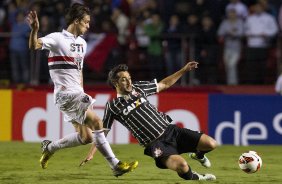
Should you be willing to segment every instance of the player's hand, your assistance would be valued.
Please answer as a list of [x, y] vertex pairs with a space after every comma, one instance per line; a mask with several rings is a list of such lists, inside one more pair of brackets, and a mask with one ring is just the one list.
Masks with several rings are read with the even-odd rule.
[[30, 11], [29, 14], [28, 14], [26, 19], [29, 24], [31, 29], [37, 31], [39, 30], [39, 23], [36, 11]]
[[198, 65], [199, 63], [195, 61], [190, 61], [192, 62], [188, 62], [185, 66], [186, 71], [190, 71], [195, 68], [198, 68]]
[[88, 156], [83, 160], [82, 160], [79, 166], [80, 167], [84, 165], [89, 161], [93, 159], [93, 156]]

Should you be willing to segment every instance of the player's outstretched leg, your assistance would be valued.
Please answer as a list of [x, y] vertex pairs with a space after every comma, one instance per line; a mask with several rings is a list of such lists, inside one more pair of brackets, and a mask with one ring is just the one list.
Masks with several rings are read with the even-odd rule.
[[45, 140], [41, 142], [42, 155], [41, 156], [40, 160], [40, 164], [42, 168], [42, 169], [46, 169], [48, 165], [48, 160], [52, 157], [54, 153], [49, 152], [48, 147], [47, 149], [48, 145], [53, 141]]
[[113, 171], [113, 175], [117, 177], [120, 176], [121, 176], [126, 173], [130, 172], [137, 168], [138, 164], [138, 161], [134, 161], [130, 163], [129, 164], [125, 162], [119, 161], [119, 163], [114, 167]]
[[179, 169], [178, 171], [178, 175], [182, 178], [186, 180], [197, 180], [212, 181], [216, 180], [216, 179], [215, 175], [211, 174], [200, 174], [194, 171], [193, 172], [190, 166], [188, 166], [189, 170], [187, 172], [183, 173], [184, 170], [181, 171], [181, 173]]
[[189, 156], [191, 158], [195, 160], [196, 160], [201, 163], [201, 165], [207, 168], [210, 168], [211, 167], [211, 163], [208, 158], [204, 155], [203, 158], [198, 158], [197, 154], [195, 153], [190, 153]]

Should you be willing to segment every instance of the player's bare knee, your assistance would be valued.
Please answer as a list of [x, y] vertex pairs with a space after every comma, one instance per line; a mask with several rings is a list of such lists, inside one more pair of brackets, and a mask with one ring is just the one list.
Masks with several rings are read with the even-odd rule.
[[182, 161], [178, 163], [177, 166], [177, 172], [180, 173], [186, 173], [189, 169], [188, 163], [186, 161]]
[[211, 138], [209, 141], [209, 146], [210, 150], [212, 150], [216, 148], [217, 147], [217, 143], [216, 140], [215, 140]]
[[86, 135], [88, 136], [85, 136], [81, 137], [81, 142], [82, 140], [83, 144], [88, 144], [93, 142], [93, 140], [92, 136]]

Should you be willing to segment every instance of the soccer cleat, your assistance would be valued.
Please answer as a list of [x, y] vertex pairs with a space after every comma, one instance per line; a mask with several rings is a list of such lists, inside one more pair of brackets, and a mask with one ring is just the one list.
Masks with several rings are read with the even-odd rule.
[[207, 157], [205, 155], [204, 158], [200, 159], [197, 157], [196, 153], [191, 153], [190, 152], [189, 157], [200, 162], [202, 166], [206, 167], [207, 168], [211, 167], [211, 163]]
[[115, 167], [113, 170], [113, 175], [117, 177], [120, 176], [122, 176], [123, 174], [133, 171], [136, 167], [137, 169], [138, 163], [138, 161], [134, 161], [129, 164], [128, 163], [119, 161], [119, 162]]
[[139, 164], [138, 161], [134, 161], [130, 163], [129, 164], [129, 168], [130, 172], [137, 168], [138, 164]]
[[54, 153], [49, 152], [47, 146], [48, 148], [48, 145], [53, 141], [45, 140], [41, 142], [42, 155], [40, 159], [40, 162], [42, 169], [46, 169], [48, 165], [48, 160], [51, 158]]
[[200, 174], [194, 171], [192, 171], [194, 175], [195, 173], [199, 178], [199, 180], [208, 181], [212, 181], [216, 180], [216, 176], [212, 174]]

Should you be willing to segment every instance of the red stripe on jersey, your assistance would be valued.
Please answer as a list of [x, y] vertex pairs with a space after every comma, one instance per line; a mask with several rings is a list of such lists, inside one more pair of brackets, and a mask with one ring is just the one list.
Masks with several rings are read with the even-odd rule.
[[55, 56], [53, 57], [48, 57], [48, 62], [65, 61], [72, 62], [74, 62], [74, 57], [62, 56]]

